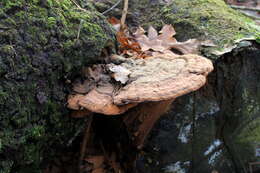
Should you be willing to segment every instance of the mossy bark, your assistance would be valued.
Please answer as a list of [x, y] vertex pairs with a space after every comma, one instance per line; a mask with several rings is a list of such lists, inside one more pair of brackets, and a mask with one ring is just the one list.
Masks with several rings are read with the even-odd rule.
[[114, 38], [113, 31], [103, 16], [98, 13], [94, 8], [80, 4], [88, 9], [85, 11], [79, 9], [69, 0], [35, 0], [31, 1], [25, 0], [5, 0], [0, 2], [0, 173], [17, 172], [40, 172], [45, 160], [52, 159], [53, 156], [66, 147], [70, 147], [70, 141], [84, 122], [70, 119], [66, 107], [66, 96], [68, 92], [69, 82], [74, 75], [80, 74], [81, 67], [93, 63], [100, 61], [99, 57], [103, 48], [114, 42]]
[[[215, 59], [219, 57], [214, 55], [215, 51], [225, 52], [229, 48], [233, 47], [239, 39], [250, 39], [254, 38], [258, 40], [260, 39], [260, 28], [253, 20], [245, 16], [241, 13], [227, 6], [223, 0], [170, 0], [168, 4], [161, 0], [133, 0], [130, 6], [127, 22], [131, 27], [136, 26], [141, 26], [147, 28], [151, 26], [155, 27], [159, 31], [164, 24], [172, 24], [177, 32], [176, 37], [178, 41], [184, 41], [193, 38], [201, 40], [212, 40], [217, 47], [205, 48], [202, 49], [202, 53], [207, 56]], [[110, 12], [110, 16], [119, 16], [121, 12], [117, 9]], [[100, 11], [104, 11], [104, 4], [103, 6], [99, 4], [95, 4], [99, 7]]]

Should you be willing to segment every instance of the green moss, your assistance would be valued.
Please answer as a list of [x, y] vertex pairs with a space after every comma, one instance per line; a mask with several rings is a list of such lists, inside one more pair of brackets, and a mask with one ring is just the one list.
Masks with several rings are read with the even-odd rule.
[[2, 164], [2, 169], [0, 169], [0, 173], [6, 173], [11, 172], [11, 169], [14, 163], [13, 161], [4, 161], [0, 164]]
[[47, 22], [50, 27], [54, 25], [56, 25], [56, 19], [53, 17], [48, 17], [48, 22]]
[[218, 45], [218, 49], [224, 48], [234, 44], [235, 40], [243, 38], [250, 36], [255, 36], [260, 33], [260, 27], [256, 25], [254, 21], [238, 12], [230, 8], [221, 0], [176, 0], [170, 5], [166, 7], [161, 10], [162, 14], [162, 18], [165, 23], [169, 23], [174, 25], [177, 31], [177, 37], [180, 39], [198, 38], [201, 39], [211, 39], [214, 43]]
[[[103, 48], [110, 42], [114, 40], [114, 35], [113, 30], [103, 17], [95, 11], [84, 11], [80, 10], [69, 0], [51, 0], [43, 1], [35, 0], [31, 1], [21, 0], [14, 1], [10, 0], [0, 1], [0, 23], [1, 29], [4, 28], [0, 33], [0, 118], [0, 137], [1, 141], [0, 148], [0, 172], [32, 172], [41, 172], [40, 167], [43, 159], [50, 160], [56, 153], [61, 151], [77, 130], [76, 129], [83, 124], [83, 122], [71, 119], [66, 108], [66, 96], [68, 89], [64, 82], [68, 79], [71, 80], [71, 76], [78, 74], [82, 66], [97, 62]], [[9, 150], [14, 151], [12, 157], [9, 156]], [[77, 38], [79, 29], [81, 35]]]
[[2, 52], [9, 55], [12, 55], [16, 52], [15, 51], [12, 45], [3, 45], [5, 46], [1, 46], [0, 48]]
[[260, 44], [260, 34], [258, 34], [256, 40], [256, 42]]

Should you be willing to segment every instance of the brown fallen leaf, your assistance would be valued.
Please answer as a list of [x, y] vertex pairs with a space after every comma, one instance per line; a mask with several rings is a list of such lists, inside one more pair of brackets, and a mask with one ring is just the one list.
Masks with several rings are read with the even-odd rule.
[[183, 54], [198, 54], [199, 48], [201, 45], [201, 41], [194, 39], [190, 39], [184, 42], [177, 42], [175, 43], [169, 42], [167, 46], [169, 46], [169, 48], [171, 48], [175, 49], [179, 51]]
[[145, 32], [145, 31], [142, 27], [138, 27], [134, 33], [132, 34], [136, 37], [143, 35]]
[[153, 40], [158, 39], [158, 34], [156, 30], [151, 26], [150, 26], [148, 30], [148, 36], [149, 40]]
[[119, 31], [121, 26], [120, 21], [121, 20], [116, 19], [118, 18], [112, 17], [108, 19], [108, 21], [113, 27], [118, 33]]
[[199, 48], [203, 43], [206, 44], [206, 42], [200, 41], [195, 39], [191, 39], [184, 42], [179, 42], [173, 37], [176, 33], [172, 25], [165, 25], [159, 33], [161, 34], [156, 33], [158, 32], [152, 27], [149, 27], [147, 36], [143, 33], [145, 33], [142, 28], [138, 28], [136, 32], [134, 34], [135, 38], [140, 45], [142, 51], [144, 52], [150, 50], [163, 53], [167, 50], [173, 49], [177, 50], [182, 54], [189, 54], [193, 53], [194, 54], [198, 53]]
[[163, 26], [162, 30], [158, 32], [161, 34], [158, 38], [159, 39], [164, 40], [170, 38], [172, 38], [176, 33], [173, 27], [171, 26], [173, 25], [167, 25]]
[[130, 71], [124, 67], [119, 65], [110, 64], [108, 65], [107, 65], [109, 70], [112, 72], [113, 72], [113, 76], [112, 76], [115, 80], [120, 82], [120, 83], [124, 84], [128, 81], [129, 77], [129, 76], [131, 73], [131, 71]]

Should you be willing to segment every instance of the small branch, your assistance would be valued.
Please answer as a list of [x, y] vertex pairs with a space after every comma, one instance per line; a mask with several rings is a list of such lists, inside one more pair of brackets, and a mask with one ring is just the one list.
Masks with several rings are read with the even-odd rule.
[[81, 10], [86, 11], [86, 9], [83, 9], [79, 4], [78, 5], [76, 1], [72, 0], [71, 0], [77, 7], [77, 8]]
[[118, 0], [112, 7], [101, 13], [104, 15], [112, 10], [120, 4], [122, 0]]
[[260, 20], [260, 17], [255, 16], [247, 13], [243, 11], [241, 11], [244, 15], [251, 18], [255, 20]]
[[80, 128], [78, 128], [78, 129], [72, 138], [68, 141], [67, 146], [67, 147], [71, 145], [72, 143], [82, 130], [83, 130], [84, 126]]
[[235, 9], [246, 10], [260, 12], [260, 9], [259, 8], [249, 7], [242, 6], [230, 5], [230, 7]]
[[128, 10], [128, 0], [124, 0], [124, 6], [121, 19], [121, 28], [123, 31], [126, 27], [125, 26], [125, 22]]
[[84, 21], [83, 21], [81, 18], [80, 23], [78, 30], [77, 37], [77, 42], [79, 39], [81, 30], [82, 26], [82, 25]]

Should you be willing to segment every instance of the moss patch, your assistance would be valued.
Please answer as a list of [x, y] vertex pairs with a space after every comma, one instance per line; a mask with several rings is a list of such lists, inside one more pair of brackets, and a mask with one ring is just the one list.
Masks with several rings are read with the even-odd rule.
[[161, 9], [163, 21], [166, 23], [170, 23], [174, 25], [177, 31], [177, 37], [182, 40], [183, 39], [195, 38], [204, 39], [209, 39], [213, 41], [217, 45], [217, 49], [221, 50], [226, 47], [233, 45], [236, 40], [251, 36], [255, 36], [259, 35], [260, 31], [260, 27], [256, 25], [254, 21], [239, 12], [234, 10], [230, 8], [221, 0], [176, 0], [170, 5]]
[[177, 33], [176, 38], [180, 41], [184, 41], [193, 38], [204, 40], [212, 40], [217, 46], [214, 48], [205, 48], [201, 51], [206, 55], [211, 57], [213, 51], [222, 51], [234, 45], [236, 40], [244, 38], [253, 37], [259, 42], [260, 28], [255, 22], [241, 13], [228, 7], [223, 0], [175, 0], [171, 3], [167, 5], [164, 3], [160, 3], [156, 1], [141, 0], [143, 1], [132, 0], [136, 3], [130, 4], [130, 13], [128, 17], [130, 23], [137, 26], [140, 25], [146, 28], [152, 25], [159, 30], [165, 24], [172, 24], [176, 30]]
[[[89, 7], [87, 11], [80, 10], [69, 0], [35, 0], [31, 1], [25, 0], [6, 0], [0, 2], [0, 173], [17, 172], [29, 172], [24, 168], [28, 167], [31, 172], [42, 172], [40, 165], [44, 165], [43, 161], [51, 159], [55, 154], [63, 149], [83, 122], [70, 119], [66, 107], [66, 93], [68, 93], [68, 86], [64, 83], [71, 79], [72, 75], [79, 74], [79, 70], [83, 66], [100, 61], [101, 50], [110, 42], [114, 42], [114, 36], [113, 31], [103, 16], [96, 12], [93, 7]], [[84, 5], [83, 0], [80, 4]]]

